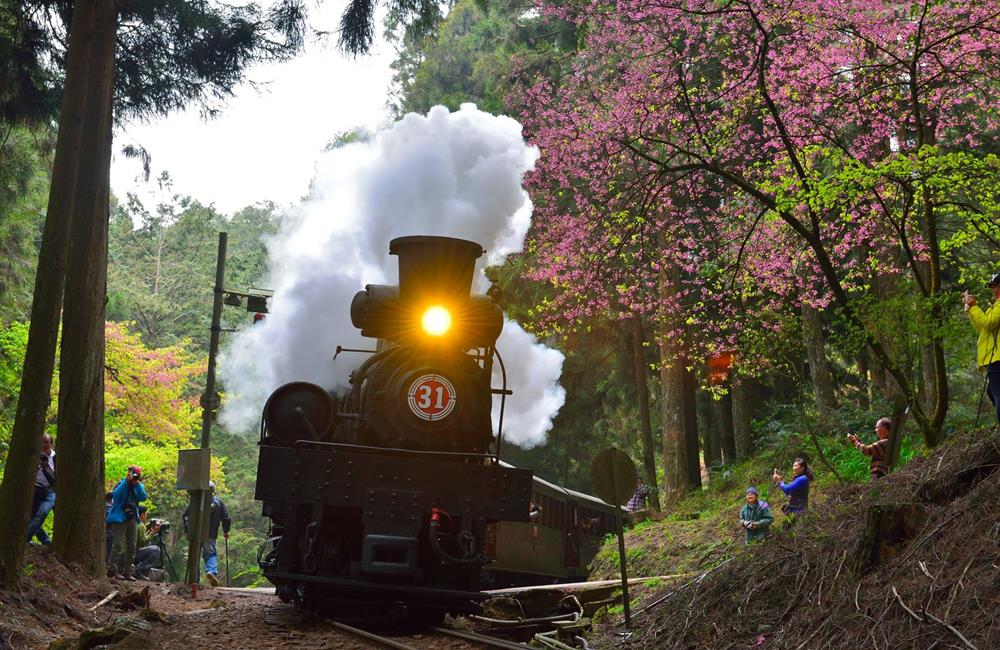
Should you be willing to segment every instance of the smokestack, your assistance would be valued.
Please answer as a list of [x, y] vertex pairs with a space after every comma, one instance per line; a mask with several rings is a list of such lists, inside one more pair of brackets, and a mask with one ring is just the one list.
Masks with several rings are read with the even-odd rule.
[[437, 236], [405, 236], [390, 240], [389, 253], [398, 256], [399, 274], [399, 297], [404, 303], [417, 304], [445, 302], [454, 303], [467, 300], [471, 292], [475, 261], [486, 252], [480, 244], [468, 240]]

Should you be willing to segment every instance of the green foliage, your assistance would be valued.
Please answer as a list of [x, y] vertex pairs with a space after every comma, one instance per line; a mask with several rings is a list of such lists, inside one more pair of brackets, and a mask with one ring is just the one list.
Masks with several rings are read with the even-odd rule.
[[20, 388], [23, 362], [27, 343], [28, 331], [28, 324], [15, 322], [8, 327], [0, 329], [0, 458], [5, 457], [8, 449], [16, 399]]
[[541, 20], [518, 3], [487, 3], [476, 0], [458, 0], [439, 26], [427, 24], [431, 29], [407, 30], [390, 14], [386, 31], [388, 36], [399, 44], [397, 60], [393, 63], [395, 89], [393, 94], [397, 114], [428, 111], [433, 105], [443, 105], [454, 111], [464, 102], [474, 102], [480, 109], [495, 113], [505, 112], [516, 60], [521, 70], [558, 69], [554, 62], [567, 47], [573, 48], [575, 27], [567, 23]]
[[[113, 208], [109, 236], [109, 277], [108, 320], [135, 322], [145, 343], [155, 347], [176, 345], [186, 340], [207, 353], [217, 252], [218, 231], [225, 230], [228, 234], [226, 282], [228, 288], [248, 289], [263, 276], [266, 264], [265, 238], [277, 231], [277, 219], [271, 203], [247, 207], [227, 218], [210, 206], [205, 206], [189, 197], [173, 194], [169, 175], [163, 174], [159, 179], [161, 197], [154, 209], [149, 209], [134, 195]], [[223, 327], [233, 327], [251, 317], [245, 312], [226, 310]]]
[[187, 444], [200, 422], [201, 412], [197, 399], [189, 390], [193, 380], [206, 372], [206, 362], [179, 346], [151, 349], [145, 347], [137, 334], [129, 332], [124, 323], [108, 323], [106, 327], [106, 340], [105, 425], [107, 442], [114, 444], [133, 439], [143, 439], [161, 443]]
[[51, 134], [46, 128], [29, 129], [5, 123], [0, 115], [0, 321], [26, 319], [30, 309], [34, 267], [37, 254], [37, 240], [41, 230], [47, 203], [48, 178], [53, 144]]

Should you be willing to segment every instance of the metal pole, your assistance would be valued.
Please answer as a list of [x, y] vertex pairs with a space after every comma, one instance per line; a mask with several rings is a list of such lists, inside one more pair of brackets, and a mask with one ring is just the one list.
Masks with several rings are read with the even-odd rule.
[[[221, 315], [223, 306], [227, 232], [220, 232], [218, 242], [217, 265], [208, 363], [205, 392], [202, 397], [201, 404], [203, 409], [201, 446], [204, 450], [210, 448], [211, 427], [215, 405], [215, 370], [221, 330]], [[206, 501], [210, 498], [210, 492], [206, 490], [193, 490], [191, 494], [187, 575], [186, 583], [194, 585], [198, 580], [202, 540], [207, 536], [208, 518], [202, 515], [207, 511]]]
[[[626, 634], [630, 632], [631, 627], [630, 612], [630, 602], [628, 588], [628, 577], [624, 538], [624, 529], [623, 522], [624, 516], [619, 505], [618, 508], [618, 530], [617, 530], [619, 550], [621, 579], [623, 598], [624, 615]], [[612, 461], [611, 466], [613, 489], [615, 497], [615, 504], [619, 504], [623, 499], [618, 474], [615, 470], [615, 463]]]

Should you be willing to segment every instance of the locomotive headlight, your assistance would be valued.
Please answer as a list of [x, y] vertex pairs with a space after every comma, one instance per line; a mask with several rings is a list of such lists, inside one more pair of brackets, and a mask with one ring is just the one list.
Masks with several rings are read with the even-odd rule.
[[425, 310], [422, 316], [421, 323], [424, 330], [428, 335], [438, 337], [443, 335], [448, 332], [452, 324], [452, 318], [450, 312], [445, 308], [439, 305], [429, 307]]

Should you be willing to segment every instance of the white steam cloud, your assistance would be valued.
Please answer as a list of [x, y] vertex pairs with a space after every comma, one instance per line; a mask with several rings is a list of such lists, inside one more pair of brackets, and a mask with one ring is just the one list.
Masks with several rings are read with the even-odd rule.
[[[436, 235], [463, 238], [482, 244], [489, 253], [478, 265], [501, 263], [507, 255], [521, 250], [533, 207], [520, 181], [533, 167], [539, 151], [523, 142], [520, 123], [510, 118], [490, 115], [467, 103], [455, 114], [438, 105], [425, 116], [410, 114], [367, 142], [352, 143], [323, 154], [307, 200], [285, 217], [280, 231], [269, 243], [269, 287], [275, 291], [266, 320], [235, 335], [220, 359], [220, 371], [228, 396], [221, 415], [222, 423], [233, 431], [255, 430], [266, 398], [276, 387], [291, 381], [309, 381], [330, 389], [345, 389], [349, 373], [366, 357], [357, 353], [343, 353], [334, 361], [336, 347], [372, 348], [374, 341], [363, 339], [350, 322], [349, 308], [352, 297], [366, 285], [397, 282], [397, 258], [387, 254], [390, 239], [408, 235]], [[541, 444], [566, 396], [559, 382], [564, 355], [539, 343], [516, 323], [508, 320], [497, 345], [507, 364], [508, 385], [515, 393], [507, 399], [504, 421], [504, 438], [525, 448]], [[477, 290], [485, 289], [485, 277], [477, 273]], [[496, 427], [500, 400], [495, 397], [493, 419]], [[499, 369], [495, 366], [494, 386], [500, 385]]]

